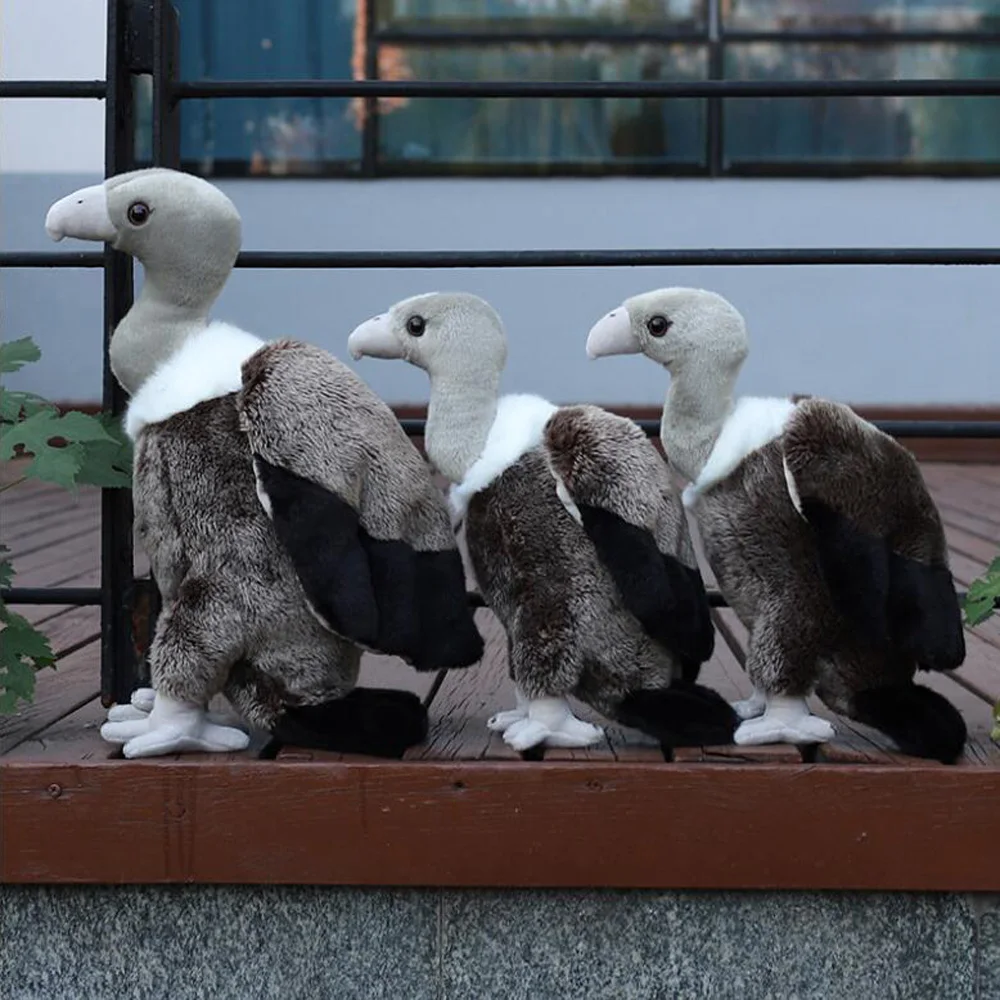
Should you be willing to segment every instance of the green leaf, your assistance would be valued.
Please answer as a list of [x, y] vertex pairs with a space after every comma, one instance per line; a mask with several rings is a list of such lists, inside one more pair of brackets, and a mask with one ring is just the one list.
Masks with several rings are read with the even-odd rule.
[[0, 344], [0, 373], [9, 373], [18, 371], [26, 364], [40, 360], [41, 352], [30, 337], [26, 337]]
[[107, 441], [90, 442], [85, 445], [85, 457], [76, 482], [107, 488], [129, 488], [132, 484], [132, 443], [125, 433], [119, 421], [103, 412], [98, 418], [111, 440]]
[[994, 600], [991, 598], [986, 598], [978, 601], [975, 601], [967, 599], [965, 603], [965, 614], [966, 624], [973, 627], [980, 624], [989, 618], [993, 612], [994, 608]]
[[16, 447], [20, 445], [25, 451], [36, 455], [50, 448], [49, 441], [58, 437], [74, 443], [98, 440], [107, 440], [111, 437], [99, 419], [74, 411], [60, 416], [53, 410], [43, 410], [4, 430], [0, 437], [0, 461], [13, 457]]
[[7, 588], [11, 586], [14, 575], [14, 568], [12, 563], [5, 557], [10, 550], [6, 546], [0, 545], [0, 588]]
[[54, 665], [55, 659], [48, 639], [21, 616], [3, 608], [4, 627], [0, 632], [0, 711], [9, 712], [15, 708], [19, 700], [28, 702], [33, 698], [36, 670]]
[[129, 450], [115, 442], [91, 442], [84, 446], [84, 456], [76, 478], [76, 483], [97, 486], [103, 488], [128, 488], [132, 485], [131, 464]]
[[1000, 556], [998, 556], [990, 565], [987, 571], [987, 575], [995, 575], [1000, 576]]
[[44, 452], [38, 453], [25, 471], [26, 476], [54, 483], [72, 491], [76, 489], [76, 477], [83, 463], [85, 455], [84, 446], [79, 444], [71, 444], [61, 448], [48, 447]]
[[13, 423], [19, 420], [23, 411], [25, 418], [29, 417], [42, 410], [55, 409], [54, 405], [43, 398], [33, 393], [12, 391], [0, 388], [0, 422]]

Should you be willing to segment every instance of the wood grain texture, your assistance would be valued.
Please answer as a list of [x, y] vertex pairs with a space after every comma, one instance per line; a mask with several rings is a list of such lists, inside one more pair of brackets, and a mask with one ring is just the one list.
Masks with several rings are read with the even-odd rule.
[[799, 765], [652, 765], [494, 762], [358, 764], [181, 761], [166, 763], [108, 761], [55, 766], [11, 762], [0, 768], [3, 837], [0, 873], [7, 882], [204, 883], [755, 889], [773, 888], [992, 891], [1000, 890], [1000, 868], [991, 864], [1000, 814], [1000, 771], [984, 769]]

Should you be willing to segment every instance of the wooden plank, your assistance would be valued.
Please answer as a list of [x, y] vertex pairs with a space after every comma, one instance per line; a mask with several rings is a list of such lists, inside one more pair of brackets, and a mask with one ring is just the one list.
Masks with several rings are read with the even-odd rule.
[[74, 495], [66, 492], [8, 508], [6, 495], [0, 495], [0, 506], [2, 510], [0, 517], [0, 538], [7, 542], [20, 538], [43, 525], [55, 523], [72, 523], [95, 512], [99, 515], [99, 494], [91, 493]]
[[9, 559], [22, 562], [29, 556], [40, 551], [57, 549], [64, 544], [82, 537], [94, 537], [99, 531], [99, 516], [90, 516], [85, 520], [75, 520], [69, 523], [59, 522], [24, 536], [19, 541], [7, 543], [10, 552]]
[[56, 586], [58, 581], [79, 575], [91, 568], [100, 568], [100, 541], [98, 533], [89, 532], [54, 548], [43, 550], [14, 561], [15, 574], [14, 583], [20, 587]]
[[[983, 862], [993, 854], [1000, 815], [1000, 770], [987, 768], [733, 765], [674, 764], [653, 767], [618, 764], [464, 762], [334, 763], [181, 761], [112, 761], [57, 765], [12, 762], [0, 765], [0, 817], [4, 829], [0, 878], [13, 883], [162, 883], [167, 882], [441, 886], [968, 891], [1000, 891], [1000, 868]], [[128, 830], [129, 850], [121, 850], [121, 831]]]
[[481, 666], [458, 671], [449, 671], [430, 706], [430, 730], [425, 743], [408, 751], [407, 759], [423, 761], [432, 760], [473, 760], [482, 759], [519, 760], [519, 755], [504, 744], [501, 736], [487, 729], [486, 722], [495, 712], [513, 707], [515, 703], [513, 684], [508, 675], [506, 648], [507, 642], [506, 633], [492, 612], [481, 608], [474, 614], [485, 642], [485, 651]]
[[36, 687], [34, 701], [11, 715], [0, 715], [0, 756], [71, 713], [97, 696], [100, 688], [100, 643], [95, 641], [59, 661], [55, 670], [47, 669], [36, 674]]
[[74, 711], [8, 751], [2, 758], [3, 762], [30, 760], [51, 763], [77, 763], [92, 760], [104, 760], [121, 757], [120, 748], [101, 740], [100, 727], [107, 719], [107, 710], [101, 703], [99, 698], [95, 697]]

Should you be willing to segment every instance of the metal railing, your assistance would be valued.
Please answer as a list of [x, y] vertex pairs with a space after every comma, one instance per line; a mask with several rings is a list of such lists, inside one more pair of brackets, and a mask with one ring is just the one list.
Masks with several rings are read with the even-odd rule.
[[[866, 95], [903, 96], [1000, 96], [1000, 80], [779, 81], [755, 82], [714, 80], [685, 83], [656, 81], [588, 83], [326, 81], [206, 81], [179, 83], [177, 78], [178, 26], [176, 12], [168, 0], [108, 0], [106, 81], [0, 82], [0, 98], [104, 98], [106, 109], [105, 175], [135, 168], [133, 76], [150, 73], [153, 83], [153, 163], [164, 166], [180, 167], [178, 107], [182, 100], [207, 97], [354, 96], [370, 98], [371, 113], [377, 116], [376, 96], [571, 97], [614, 97], [631, 96], [739, 98]], [[1000, 248], [724, 249], [685, 249], [384, 252], [258, 251], [241, 253], [236, 266], [254, 268], [491, 268], [776, 265], [1000, 265]], [[6, 602], [32, 604], [100, 604], [102, 611], [102, 697], [105, 703], [127, 700], [139, 678], [132, 619], [137, 605], [148, 605], [149, 592], [137, 586], [133, 573], [131, 494], [121, 489], [102, 491], [101, 588], [13, 588], [2, 593]], [[0, 252], [0, 268], [104, 268], [104, 407], [117, 415], [124, 410], [125, 396], [111, 373], [108, 350], [112, 333], [132, 304], [132, 259], [109, 248], [102, 252]], [[1000, 438], [1000, 421], [873, 420], [874, 424], [899, 438]], [[408, 435], [423, 434], [424, 420], [401, 420]], [[639, 421], [649, 435], [659, 432], [656, 421]], [[712, 606], [725, 606], [720, 594], [710, 592]], [[374, 76], [376, 63], [369, 59], [368, 72]]]

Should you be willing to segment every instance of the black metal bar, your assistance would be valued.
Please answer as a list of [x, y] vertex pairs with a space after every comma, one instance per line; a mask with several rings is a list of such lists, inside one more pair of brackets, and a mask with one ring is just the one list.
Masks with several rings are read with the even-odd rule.
[[100, 588], [15, 588], [0, 590], [0, 600], [7, 604], [96, 606], [102, 604], [102, 592]]
[[681, 249], [446, 251], [246, 251], [240, 254], [235, 266], [243, 268], [362, 269], [398, 268], [403, 269], [560, 267], [669, 266], [888, 265], [1000, 265], [1000, 248], [835, 248], [825, 249], [799, 248], [721, 249]]
[[453, 30], [447, 27], [427, 26], [391, 27], [378, 30], [375, 36], [377, 42], [397, 45], [428, 46], [484, 47], [502, 45], [531, 45], [598, 44], [617, 46], [658, 43], [669, 45], [705, 44], [706, 28], [674, 28], [609, 26], [597, 29], [590, 27], [535, 30], [514, 28], [496, 28], [497, 20], [490, 20], [484, 30]]
[[179, 42], [179, 29], [177, 12], [169, 0], [152, 0], [152, 161], [154, 165], [175, 168], [180, 166], [180, 135], [179, 106], [169, 97], [178, 75], [177, 61]]
[[[135, 661], [132, 638], [131, 611], [133, 594], [132, 509], [131, 490], [107, 489], [102, 491], [101, 514], [101, 581], [102, 603], [101, 693], [103, 703], [127, 702], [135, 685]], [[109, 176], [134, 168], [133, 98], [128, 46], [132, 33], [130, 14], [133, 10], [132, 0], [108, 0], [107, 66], [108, 96], [106, 108], [105, 172]], [[132, 257], [107, 247], [105, 251], [103, 408], [119, 415], [125, 410], [126, 396], [110, 368], [110, 341], [116, 327], [131, 306], [133, 293]]]
[[[378, 99], [373, 97], [366, 97], [363, 106], [361, 174], [368, 179], [375, 176], [378, 164]], [[378, 45], [376, 38], [377, 0], [362, 0], [366, 17], [365, 30], [365, 49], [364, 72], [367, 80], [373, 81], [378, 79]]]
[[[1000, 421], [982, 420], [874, 420], [868, 421], [884, 432], [896, 438], [957, 439], [1000, 439]], [[405, 418], [400, 420], [401, 427], [409, 436], [424, 436], [426, 421], [420, 418]], [[648, 436], [655, 437], [660, 434], [660, 421], [656, 419], [641, 419], [635, 421]]]
[[[712, 97], [707, 103], [706, 126], [706, 164], [709, 175], [715, 177], [720, 176], [724, 170], [723, 137], [723, 101], [717, 97]], [[708, 76], [710, 80], [716, 81], [725, 79], [724, 50], [721, 40], [721, 17], [719, 0], [707, 0], [708, 34], [709, 41], [708, 58]]]
[[104, 254], [100, 251], [57, 252], [13, 251], [0, 251], [0, 268], [100, 268], [104, 266]]
[[851, 29], [847, 30], [731, 31], [723, 29], [723, 40], [727, 43], [750, 44], [754, 43], [787, 44], [817, 44], [874, 46], [897, 44], [936, 44], [993, 45], [1000, 44], [1000, 31], [990, 30], [970, 31], [924, 30], [909, 30]]
[[846, 97], [1000, 96], [1000, 79], [914, 79], [910, 80], [758, 81], [709, 80], [697, 81], [498, 81], [466, 82], [460, 81], [254, 80], [198, 81], [177, 84], [173, 92], [174, 99], [256, 97], [386, 97], [575, 98], [602, 98], [645, 97], [679, 98]]
[[0, 81], [0, 99], [24, 98], [73, 99], [82, 98], [105, 99], [107, 91], [106, 81], [95, 80], [93, 81]]

